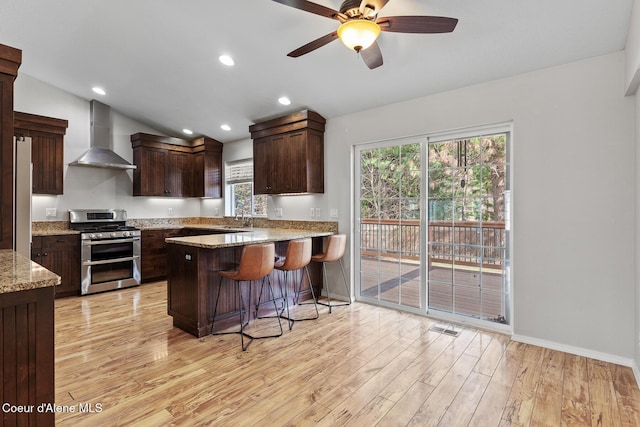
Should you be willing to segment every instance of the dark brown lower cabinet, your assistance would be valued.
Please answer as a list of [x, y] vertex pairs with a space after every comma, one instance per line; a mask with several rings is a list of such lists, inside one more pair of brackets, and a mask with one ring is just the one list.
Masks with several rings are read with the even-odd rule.
[[76, 234], [70, 234], [68, 235], [34, 236], [32, 240], [32, 244], [31, 259], [61, 277], [61, 284], [55, 287], [55, 297], [75, 296], [80, 293], [81, 272], [80, 255], [80, 237]]
[[1, 426], [53, 426], [55, 422], [55, 413], [40, 405], [54, 404], [55, 395], [54, 380], [54, 287], [46, 287], [37, 289], [0, 294], [0, 327], [2, 351], [0, 357], [2, 385], [0, 389], [1, 417]]
[[177, 229], [164, 229], [142, 230], [141, 235], [141, 282], [148, 282], [165, 280], [167, 276], [167, 246], [165, 238], [201, 235], [220, 233], [220, 231], [185, 227]]

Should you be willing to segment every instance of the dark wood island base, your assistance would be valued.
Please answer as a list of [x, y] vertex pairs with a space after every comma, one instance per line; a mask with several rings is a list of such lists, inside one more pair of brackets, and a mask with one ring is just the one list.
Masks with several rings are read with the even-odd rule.
[[[205, 236], [197, 236], [167, 239], [168, 247], [168, 269], [167, 284], [168, 314], [173, 317], [173, 325], [197, 337], [202, 337], [211, 333], [212, 316], [220, 281], [217, 271], [235, 269], [239, 263], [243, 245], [274, 241], [277, 256], [285, 256], [288, 241], [306, 237], [312, 237], [313, 246], [312, 253], [320, 253], [323, 249], [323, 237], [334, 233], [326, 232], [312, 232], [296, 230], [279, 231], [257, 230], [247, 232]], [[223, 279], [216, 321], [239, 315], [237, 286], [226, 279]], [[301, 270], [290, 275], [289, 283], [282, 284], [287, 286], [289, 297], [293, 295], [295, 288], [303, 277], [301, 299], [311, 299], [311, 294], [308, 283]], [[308, 267], [316, 295], [320, 295], [322, 284], [321, 266], [312, 262]], [[269, 275], [276, 298], [280, 297], [280, 284], [284, 279], [283, 273], [276, 270]], [[253, 286], [253, 301], [257, 301], [260, 286]]]

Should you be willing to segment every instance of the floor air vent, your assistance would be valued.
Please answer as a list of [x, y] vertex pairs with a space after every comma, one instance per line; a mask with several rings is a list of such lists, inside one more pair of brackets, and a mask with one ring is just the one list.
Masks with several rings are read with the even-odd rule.
[[446, 325], [434, 325], [429, 328], [430, 331], [432, 331], [452, 336], [456, 337], [460, 334], [461, 330], [462, 329], [456, 329], [454, 326], [450, 325], [444, 326]]

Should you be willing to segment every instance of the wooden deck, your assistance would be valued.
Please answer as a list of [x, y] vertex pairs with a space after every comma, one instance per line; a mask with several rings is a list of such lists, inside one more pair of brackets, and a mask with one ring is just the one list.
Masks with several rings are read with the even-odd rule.
[[[429, 308], [464, 315], [499, 321], [505, 315], [503, 307], [505, 303], [502, 291], [502, 276], [498, 269], [483, 269], [481, 275], [478, 268], [463, 266], [453, 266], [442, 263], [432, 263], [428, 276]], [[397, 260], [363, 256], [361, 263], [361, 296], [412, 307], [421, 308], [423, 299], [420, 294], [420, 266], [418, 262], [409, 260], [405, 262]]]

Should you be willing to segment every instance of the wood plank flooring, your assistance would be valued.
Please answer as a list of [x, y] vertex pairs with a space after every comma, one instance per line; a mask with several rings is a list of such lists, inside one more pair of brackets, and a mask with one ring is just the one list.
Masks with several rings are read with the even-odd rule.
[[158, 282], [124, 290], [56, 300], [56, 404], [67, 411], [56, 413], [57, 426], [227, 426], [565, 426], [640, 426], [640, 393], [630, 368], [510, 341], [506, 335], [466, 328], [456, 337], [428, 330], [435, 322], [427, 318], [358, 303], [334, 309], [332, 315], [322, 306], [319, 320], [298, 322], [280, 338], [254, 341], [246, 352], [241, 352], [239, 335], [209, 336], [199, 339], [172, 327], [172, 320], [166, 313], [166, 282]]

